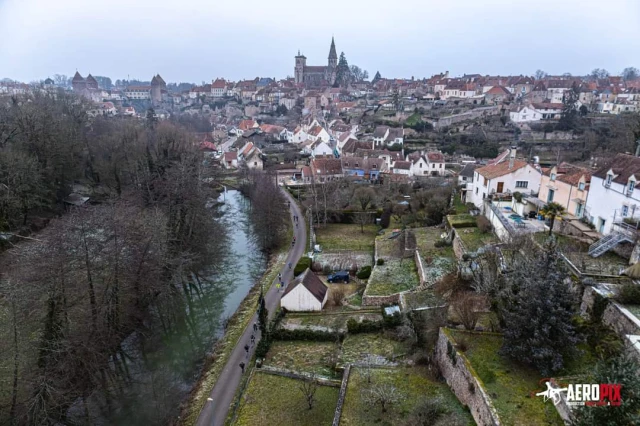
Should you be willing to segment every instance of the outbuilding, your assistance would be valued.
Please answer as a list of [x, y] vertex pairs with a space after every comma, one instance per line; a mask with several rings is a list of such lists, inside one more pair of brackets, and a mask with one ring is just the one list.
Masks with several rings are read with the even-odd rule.
[[308, 267], [301, 275], [290, 283], [281, 299], [281, 307], [289, 311], [321, 311], [327, 301], [328, 295], [328, 288]]

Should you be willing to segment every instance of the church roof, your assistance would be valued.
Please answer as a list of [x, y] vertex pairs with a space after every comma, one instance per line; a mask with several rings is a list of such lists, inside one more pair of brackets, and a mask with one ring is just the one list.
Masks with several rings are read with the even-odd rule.
[[84, 78], [80, 75], [78, 71], [77, 70], [72, 80], [72, 82], [80, 82], [84, 81]]
[[337, 59], [336, 47], [335, 46], [334, 38], [332, 37], [331, 47], [330, 48], [329, 59]]

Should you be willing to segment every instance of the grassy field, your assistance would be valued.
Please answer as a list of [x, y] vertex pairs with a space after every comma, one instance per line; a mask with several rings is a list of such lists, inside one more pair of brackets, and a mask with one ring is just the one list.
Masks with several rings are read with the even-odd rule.
[[413, 309], [430, 306], [440, 306], [445, 302], [435, 295], [434, 291], [430, 288], [423, 291], [406, 293], [404, 296], [407, 305]]
[[[500, 418], [504, 424], [522, 426], [534, 424], [564, 425], [552, 404], [544, 402], [542, 398], [531, 398], [531, 392], [537, 391], [539, 387], [538, 383], [543, 378], [538, 372], [531, 368], [517, 363], [498, 354], [503, 340], [500, 335], [471, 333], [461, 331], [447, 330], [450, 336], [457, 342], [464, 342], [468, 349], [463, 353], [470, 362], [491, 398]], [[593, 367], [594, 361], [590, 354], [587, 350], [580, 360], [574, 360], [572, 367], [556, 376], [583, 373]], [[581, 383], [578, 378], [577, 383]]]
[[466, 205], [466, 204], [461, 201], [459, 196], [456, 196], [454, 199], [453, 209], [454, 208], [457, 216], [459, 214], [464, 214], [468, 213], [468, 209]]
[[337, 360], [339, 348], [336, 343], [330, 342], [288, 341], [274, 341], [264, 361], [265, 365], [281, 368], [301, 373], [314, 373], [324, 377], [337, 378], [336, 374], [333, 368]]
[[441, 228], [416, 228], [412, 230], [416, 238], [416, 247], [422, 254], [429, 251], [438, 250], [434, 245], [436, 241], [441, 240], [440, 236], [445, 230]]
[[309, 410], [303, 394], [299, 389], [300, 381], [289, 378], [267, 374], [257, 371], [253, 377], [245, 393], [242, 398], [241, 407], [235, 424], [243, 426], [258, 426], [283, 425], [310, 426], [331, 425], [333, 419], [339, 391], [338, 387], [320, 386], [315, 395], [316, 401], [313, 408]]
[[419, 285], [419, 278], [413, 257], [402, 260], [387, 258], [383, 265], [376, 265], [373, 270], [367, 285], [366, 294], [370, 296], [380, 296], [389, 295], [415, 288]]
[[469, 214], [458, 214], [456, 215], [451, 215], [447, 216], [447, 220], [450, 226], [456, 228], [471, 227], [476, 226], [477, 221], [476, 217]]
[[362, 333], [358, 334], [349, 334], [342, 343], [342, 352], [340, 356], [340, 363], [342, 364], [358, 362], [363, 360], [367, 354], [378, 355], [383, 357], [390, 361], [407, 353], [409, 349], [404, 343], [396, 341], [386, 337], [382, 334], [378, 333]]
[[[416, 367], [412, 368], [377, 368], [371, 369], [371, 383], [369, 383], [363, 370], [352, 367], [341, 417], [340, 424], [344, 426], [367, 425], [435, 424], [448, 425], [452, 424], [461, 425], [473, 425], [474, 421], [445, 383], [437, 382], [429, 379], [424, 368]], [[399, 395], [398, 402], [390, 406], [386, 413], [382, 413], [380, 406], [370, 406], [364, 399], [368, 387], [381, 384], [389, 385], [396, 388]], [[447, 412], [438, 419], [438, 423], [411, 422], [413, 411], [426, 401], [438, 400]]]
[[378, 229], [376, 225], [368, 225], [364, 227], [364, 232], [361, 232], [361, 225], [351, 224], [327, 224], [327, 225], [316, 229], [316, 243], [320, 245], [323, 251], [342, 250], [347, 250], [367, 252], [373, 253], [375, 237]]
[[482, 233], [476, 226], [471, 228], [463, 228], [456, 231], [458, 235], [462, 241], [466, 249], [471, 252], [476, 251], [480, 248], [490, 244], [494, 244], [500, 242], [494, 234], [490, 232], [486, 233]]

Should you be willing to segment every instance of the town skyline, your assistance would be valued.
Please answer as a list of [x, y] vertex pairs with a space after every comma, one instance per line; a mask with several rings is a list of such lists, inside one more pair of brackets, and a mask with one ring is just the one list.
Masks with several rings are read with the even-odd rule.
[[[443, 5], [430, 2], [412, 5], [412, 14], [402, 10], [386, 11], [357, 4], [342, 5], [333, 1], [314, 13], [314, 19], [332, 23], [308, 36], [309, 30], [303, 24], [305, 12], [282, 0], [276, 7], [246, 16], [242, 26], [211, 22], [230, 20], [237, 12], [232, 5], [219, 5], [214, 9], [198, 2], [176, 8], [167, 6], [145, 9], [146, 2], [127, 7], [127, 14], [100, 13], [73, 0], [67, 0], [64, 7], [38, 5], [32, 0], [21, 2], [9, 0], [0, 5], [0, 39], [12, 41], [0, 44], [0, 57], [9, 58], [0, 64], [0, 77], [23, 81], [42, 80], [54, 74], [72, 74], [76, 69], [117, 79], [141, 79], [161, 72], [168, 81], [198, 83], [219, 77], [238, 80], [259, 76], [281, 78], [292, 76], [291, 59], [299, 50], [313, 63], [325, 63], [327, 55], [327, 40], [334, 35], [338, 53], [344, 52], [350, 64], [355, 64], [373, 75], [378, 70], [383, 76], [420, 79], [447, 70], [453, 77], [469, 73], [485, 75], [533, 75], [538, 68], [556, 76], [566, 72], [576, 75], [585, 75], [595, 68], [606, 68], [613, 76], [634, 63], [627, 53], [640, 50], [639, 4], [623, 0], [577, 8], [576, 1], [554, 2], [543, 0], [533, 8], [518, 4], [505, 9], [506, 3], [496, 0], [494, 9], [464, 1]], [[584, 28], [599, 28], [601, 16], [613, 8], [617, 10], [616, 31], [591, 31]], [[281, 18], [293, 19], [289, 26], [271, 26], [264, 23]], [[367, 30], [375, 22], [380, 22], [383, 29]], [[146, 18], [139, 21], [134, 18], [144, 12]], [[121, 5], [119, 0], [112, 5], [115, 11]], [[101, 27], [109, 31], [96, 31], [96, 22]], [[257, 12], [259, 4], [247, 6]]]

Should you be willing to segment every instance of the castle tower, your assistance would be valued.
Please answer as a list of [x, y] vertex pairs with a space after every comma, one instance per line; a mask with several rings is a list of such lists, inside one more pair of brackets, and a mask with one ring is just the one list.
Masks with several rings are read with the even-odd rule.
[[298, 50], [298, 54], [295, 58], [295, 66], [294, 71], [296, 85], [304, 82], [304, 69], [306, 65], [306, 57], [299, 52]]

